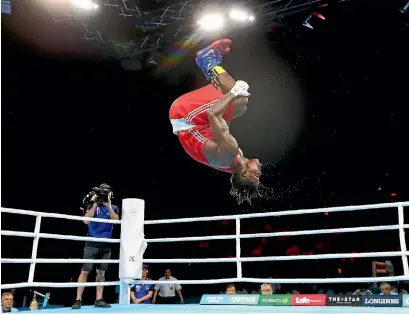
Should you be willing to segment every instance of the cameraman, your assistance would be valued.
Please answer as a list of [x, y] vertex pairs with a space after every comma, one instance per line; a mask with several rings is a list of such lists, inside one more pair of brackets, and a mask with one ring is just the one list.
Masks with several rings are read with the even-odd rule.
[[[117, 206], [111, 204], [111, 200], [113, 194], [110, 187], [103, 183], [99, 188], [94, 188], [92, 192], [86, 195], [91, 197], [86, 205], [85, 217], [97, 218], [111, 220], [119, 220], [119, 210]], [[86, 242], [83, 255], [83, 259], [110, 259], [111, 254], [110, 243], [98, 242], [91, 242]], [[88, 225], [88, 237], [105, 238], [112, 238], [113, 224], [111, 223], [107, 223], [84, 221], [84, 223]], [[104, 308], [112, 307], [103, 300], [103, 286], [96, 286], [96, 296], [95, 307]], [[79, 283], [87, 282], [88, 274], [92, 271], [94, 264], [92, 263], [84, 263], [80, 274], [78, 280]], [[101, 282], [105, 281], [105, 273], [109, 264], [101, 263], [96, 265], [96, 281]], [[78, 287], [76, 299], [71, 309], [80, 309], [82, 305], [82, 295], [85, 287]]]

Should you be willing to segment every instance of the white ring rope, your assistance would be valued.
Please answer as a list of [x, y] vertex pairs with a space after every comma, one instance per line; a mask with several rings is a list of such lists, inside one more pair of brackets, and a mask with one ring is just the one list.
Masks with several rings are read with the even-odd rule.
[[[143, 259], [143, 262], [148, 263], [179, 263], [183, 264], [198, 263], [213, 263], [246, 262], [278, 261], [301, 260], [335, 259], [342, 258], [354, 258], [377, 257], [386, 257], [405, 256], [409, 255], [408, 251], [403, 252], [379, 252], [357, 253], [344, 253], [324, 254], [308, 255], [286, 256], [271, 256], [257, 257], [225, 258], [214, 258], [170, 259]], [[0, 263], [84, 263], [106, 263], [106, 261], [112, 261], [109, 263], [119, 263], [119, 260], [95, 260], [73, 259], [16, 259], [2, 258]]]
[[[392, 208], [396, 208], [400, 206], [404, 207], [409, 206], [409, 202], [397, 202], [393, 203], [387, 203], [367, 205], [336, 207], [313, 209], [308, 209], [292, 210], [272, 212], [235, 215], [202, 217], [188, 218], [172, 219], [152, 220], [145, 220], [145, 225], [178, 223], [212, 221], [229, 220], [254, 218], [273, 217], [293, 215], [312, 214], [317, 213], [334, 212], [355, 211], [371, 209]], [[1, 208], [0, 212], [5, 213], [20, 214], [24, 215], [48, 217], [49, 218], [57, 218], [73, 220], [101, 222], [107, 223], [105, 219], [92, 218], [61, 214], [40, 212], [26, 210], [6, 208]], [[109, 222], [115, 224], [120, 224], [121, 220], [113, 220]]]
[[21, 283], [5, 284], [0, 286], [2, 290], [6, 289], [19, 288], [24, 288], [28, 287], [33, 288], [45, 287], [62, 288], [86, 287], [105, 286], [116, 286], [120, 284], [120, 280], [115, 282], [92, 282], [78, 283], [66, 282], [62, 283], [50, 282], [34, 282], [29, 283], [27, 282]]
[[228, 220], [243, 219], [256, 218], [273, 217], [293, 215], [312, 214], [317, 213], [334, 212], [355, 211], [371, 209], [391, 208], [395, 208], [400, 206], [404, 207], [409, 206], [409, 202], [397, 202], [395, 203], [387, 203], [368, 205], [353, 206], [335, 207], [327, 208], [311, 209], [289, 210], [283, 211], [262, 213], [244, 214], [239, 215], [217, 216], [204, 217], [192, 218], [168, 219], [156, 220], [149, 220], [145, 221], [145, 225], [159, 224], [182, 223], [190, 222]]
[[[340, 228], [326, 229], [310, 230], [277, 232], [252, 234], [230, 235], [205, 236], [195, 237], [160, 238], [148, 239], [144, 239], [148, 243], [160, 243], [169, 242], [190, 241], [219, 240], [253, 238], [262, 238], [273, 237], [292, 236], [307, 235], [324, 234], [341, 233], [364, 232], [373, 231], [396, 230], [400, 229], [400, 225], [382, 225], [380, 226], [359, 227], [347, 228]], [[120, 243], [119, 239], [94, 238], [92, 237], [75, 236], [55, 234], [41, 233], [1, 230], [0, 234], [4, 236], [35, 237], [53, 239], [101, 242]], [[402, 228], [409, 228], [409, 224], [404, 224]]]
[[[144, 240], [149, 243], [167, 242], [235, 239], [237, 252], [236, 258], [211, 258], [189, 259], [143, 259], [147, 263], [206, 263], [235, 262], [238, 266], [238, 278], [231, 278], [200, 280], [190, 280], [166, 281], [167, 284], [203, 284], [245, 282], [262, 283], [266, 282], [275, 283], [330, 283], [353, 282], [380, 282], [386, 279], [381, 277], [335, 278], [280, 279], [241, 278], [241, 262], [304, 260], [332, 259], [345, 258], [386, 257], [401, 256], [404, 267], [404, 276], [396, 276], [388, 277], [389, 281], [409, 280], [409, 268], [407, 258], [408, 253], [406, 246], [404, 228], [409, 228], [409, 224], [404, 224], [403, 215], [403, 206], [409, 206], [409, 202], [398, 202], [373, 205], [339, 207], [315, 209], [291, 210], [287, 211], [238, 215], [189, 218], [145, 221], [145, 225], [224, 220], [236, 220], [236, 235], [226, 235], [195, 237], [165, 238], [148, 239]], [[384, 252], [350, 253], [287, 256], [247, 257], [240, 257], [240, 239], [245, 238], [276, 237], [336, 233], [365, 232], [383, 230], [399, 230], [401, 252]], [[390, 225], [363, 227], [295, 231], [287, 232], [278, 232], [251, 234], [240, 234], [240, 219], [295, 215], [331, 212], [350, 211], [398, 207], [399, 225]], [[2, 230], [1, 235], [8, 236], [31, 237], [38, 241], [39, 238], [116, 243], [120, 243], [119, 239], [96, 238], [35, 232], [27, 232]], [[38, 263], [104, 263], [117, 264], [119, 260], [62, 259], [37, 259], [35, 254], [31, 259], [17, 259], [9, 258], [1, 259], [1, 263], [28, 263], [32, 266]], [[50, 283], [36, 282], [32, 282], [1, 285], [1, 289], [28, 287], [78, 287], [119, 285], [120, 282], [65, 283]], [[59, 214], [30, 211], [15, 209], [1, 208], [2, 213], [20, 214], [40, 217], [57, 218], [84, 221], [106, 222], [106, 219], [100, 219]], [[119, 224], [122, 222], [113, 220], [109, 223]], [[158, 281], [148, 281], [152, 284], [163, 283]], [[30, 274], [31, 279], [34, 274]]]
[[4, 236], [8, 236], [31, 237], [35, 237], [42, 238], [55, 239], [68, 240], [85, 241], [100, 242], [111, 243], [120, 243], [120, 239], [97, 238], [91, 237], [77, 236], [65, 235], [55, 234], [41, 233], [27, 232], [15, 231], [5, 230], [1, 230], [0, 234]]
[[[47, 218], [57, 218], [71, 220], [83, 221], [87, 221], [100, 222], [107, 223], [106, 219], [95, 218], [91, 218], [82, 216], [78, 216], [52, 213], [40, 212], [38, 212], [29, 210], [25, 210], [8, 208], [1, 208], [0, 212], [4, 213], [19, 214], [31, 216], [39, 216]], [[110, 220], [109, 224], [110, 223], [115, 224], [119, 224], [122, 222], [119, 220]]]
[[[248, 278], [244, 277], [242, 278], [232, 278], [196, 280], [179, 280], [175, 281], [169, 280], [165, 282], [156, 280], [142, 281], [135, 281], [139, 283], [156, 284], [191, 284], [195, 285], [202, 284], [212, 284], [245, 282], [248, 283], [280, 283], [278, 284], [299, 283], [345, 283], [349, 282], [360, 283], [385, 282], [385, 277], [362, 277], [340, 278], [302, 278], [292, 279]], [[120, 284], [120, 282], [70, 283], [34, 282], [32, 283], [18, 283], [1, 285], [1, 289], [21, 288], [28, 287], [46, 287], [61, 288], [78, 287], [111, 286]], [[409, 276], [395, 276], [391, 277], [387, 277], [389, 281], [404, 281], [409, 280]]]
[[[352, 228], [345, 228], [323, 229], [314, 230], [292, 231], [264, 233], [251, 234], [231, 235], [204, 236], [202, 237], [190, 237], [168, 238], [164, 238], [146, 239], [145, 241], [148, 243], [155, 243], [187, 241], [217, 240], [235, 239], [237, 238], [241, 239], [250, 238], [258, 238], [277, 237], [288, 236], [311, 235], [319, 234], [342, 233], [361, 232], [372, 231], [393, 230], [397, 230], [400, 228], [399, 225], [386, 225], [384, 226], [356, 227]], [[405, 228], [409, 228], [409, 224], [404, 224], [403, 227]]]
[[112, 259], [106, 260], [108, 259], [55, 259], [41, 258], [29, 259], [21, 258], [17, 259], [13, 258], [2, 258], [0, 263], [23, 264], [29, 264], [33, 263], [40, 264], [75, 264], [90, 263], [94, 264], [99, 263], [118, 264], [119, 260]]

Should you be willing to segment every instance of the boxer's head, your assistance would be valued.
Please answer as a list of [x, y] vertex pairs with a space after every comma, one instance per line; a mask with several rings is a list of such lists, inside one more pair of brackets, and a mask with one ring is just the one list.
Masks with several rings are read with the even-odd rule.
[[149, 274], [149, 270], [148, 266], [144, 264], [143, 267], [142, 272], [142, 276], [143, 278], [147, 278]]
[[258, 159], [249, 159], [242, 157], [244, 158], [240, 158], [238, 165], [234, 171], [232, 175], [231, 180], [232, 187], [230, 192], [237, 200], [239, 204], [240, 204], [246, 201], [251, 204], [251, 199], [259, 196], [258, 189], [260, 183], [259, 179], [261, 175], [261, 167], [260, 163]]

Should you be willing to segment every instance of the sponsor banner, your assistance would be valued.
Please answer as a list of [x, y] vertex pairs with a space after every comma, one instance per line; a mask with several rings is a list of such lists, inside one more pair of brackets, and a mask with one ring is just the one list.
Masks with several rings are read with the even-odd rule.
[[258, 305], [260, 295], [250, 294], [236, 294], [232, 295], [222, 294], [219, 294], [215, 295], [203, 295], [200, 302], [201, 305]]
[[405, 294], [401, 297], [403, 297], [402, 304], [403, 307], [409, 307], [409, 295], [407, 294]]
[[362, 302], [362, 298], [361, 296], [353, 295], [327, 295], [326, 302], [326, 306], [360, 306]]
[[291, 305], [294, 306], [325, 306], [326, 302], [326, 295], [324, 294], [294, 294], [293, 296], [292, 294]]
[[386, 296], [382, 295], [375, 295], [371, 296], [362, 296], [362, 306], [383, 307], [401, 307], [402, 305], [402, 295], [390, 295]]
[[261, 306], [290, 306], [291, 304], [291, 297], [293, 296], [289, 295], [274, 294], [272, 295], [262, 295], [260, 296], [258, 305]]

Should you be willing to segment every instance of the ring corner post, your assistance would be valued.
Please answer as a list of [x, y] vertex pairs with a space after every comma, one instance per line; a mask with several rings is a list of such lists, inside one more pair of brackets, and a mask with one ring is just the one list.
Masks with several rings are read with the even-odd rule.
[[120, 248], [120, 260], [119, 269], [120, 287], [119, 304], [130, 304], [130, 289], [135, 279], [141, 279], [142, 275], [143, 255], [147, 246], [144, 237], [144, 212], [145, 204], [144, 200], [132, 198], [128, 199], [124, 199], [122, 203], [121, 231]]

